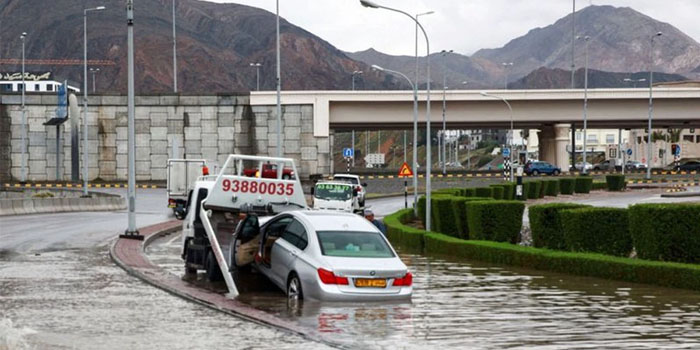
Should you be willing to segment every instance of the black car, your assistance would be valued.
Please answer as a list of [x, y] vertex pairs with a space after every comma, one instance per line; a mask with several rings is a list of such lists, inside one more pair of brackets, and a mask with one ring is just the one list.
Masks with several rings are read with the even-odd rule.
[[684, 171], [700, 171], [700, 161], [689, 161], [679, 166], [679, 170]]

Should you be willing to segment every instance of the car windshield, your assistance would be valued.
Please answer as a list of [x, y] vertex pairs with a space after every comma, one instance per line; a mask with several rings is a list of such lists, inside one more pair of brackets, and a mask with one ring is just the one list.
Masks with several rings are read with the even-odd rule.
[[336, 176], [332, 179], [346, 182], [356, 185], [359, 184], [359, 180], [357, 178], [353, 177]]
[[322, 254], [326, 256], [338, 257], [369, 258], [391, 258], [395, 256], [393, 252], [388, 245], [379, 232], [358, 232], [336, 231], [317, 231]]
[[314, 197], [319, 199], [326, 200], [339, 200], [343, 201], [351, 199], [352, 195], [352, 188], [350, 185], [338, 184], [317, 184], [314, 193]]

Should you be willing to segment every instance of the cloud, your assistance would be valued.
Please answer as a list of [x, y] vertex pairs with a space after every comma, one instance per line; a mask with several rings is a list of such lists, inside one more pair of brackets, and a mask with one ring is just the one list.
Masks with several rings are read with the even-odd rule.
[[[420, 0], [373, 0], [385, 6], [399, 8], [411, 14], [432, 10], [434, 14], [421, 17], [421, 22], [428, 33], [432, 52], [448, 49], [464, 54], [471, 54], [479, 49], [501, 47], [511, 40], [537, 27], [544, 27], [571, 13], [572, 0], [442, 0], [438, 1]], [[383, 52], [396, 55], [413, 55], [415, 31], [413, 22], [406, 16], [391, 11], [363, 8], [357, 0], [280, 0], [280, 15], [289, 21], [317, 35], [342, 50], [349, 51], [359, 51], [372, 47]], [[700, 40], [700, 28], [697, 24], [697, 16], [700, 12], [700, 0], [577, 0], [577, 10], [590, 4], [630, 7], [657, 20], [670, 23], [697, 41]], [[275, 0], [212, 0], [216, 2], [239, 3], [275, 12]], [[425, 53], [424, 39], [419, 37], [419, 51]]]

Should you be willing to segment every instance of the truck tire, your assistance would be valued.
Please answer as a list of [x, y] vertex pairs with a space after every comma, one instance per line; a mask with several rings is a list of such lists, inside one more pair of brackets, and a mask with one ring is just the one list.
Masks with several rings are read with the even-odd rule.
[[214, 282], [221, 281], [223, 278], [221, 271], [214, 255], [212, 251], [209, 251], [206, 260], [205, 264], [206, 270], [206, 274], [209, 281]]

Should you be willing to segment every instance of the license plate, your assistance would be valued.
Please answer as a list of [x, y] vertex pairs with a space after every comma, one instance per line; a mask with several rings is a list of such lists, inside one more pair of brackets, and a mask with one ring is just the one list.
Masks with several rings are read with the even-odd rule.
[[387, 283], [386, 279], [366, 279], [361, 278], [357, 279], [354, 279], [354, 281], [355, 287], [362, 288], [385, 288], [387, 284]]

